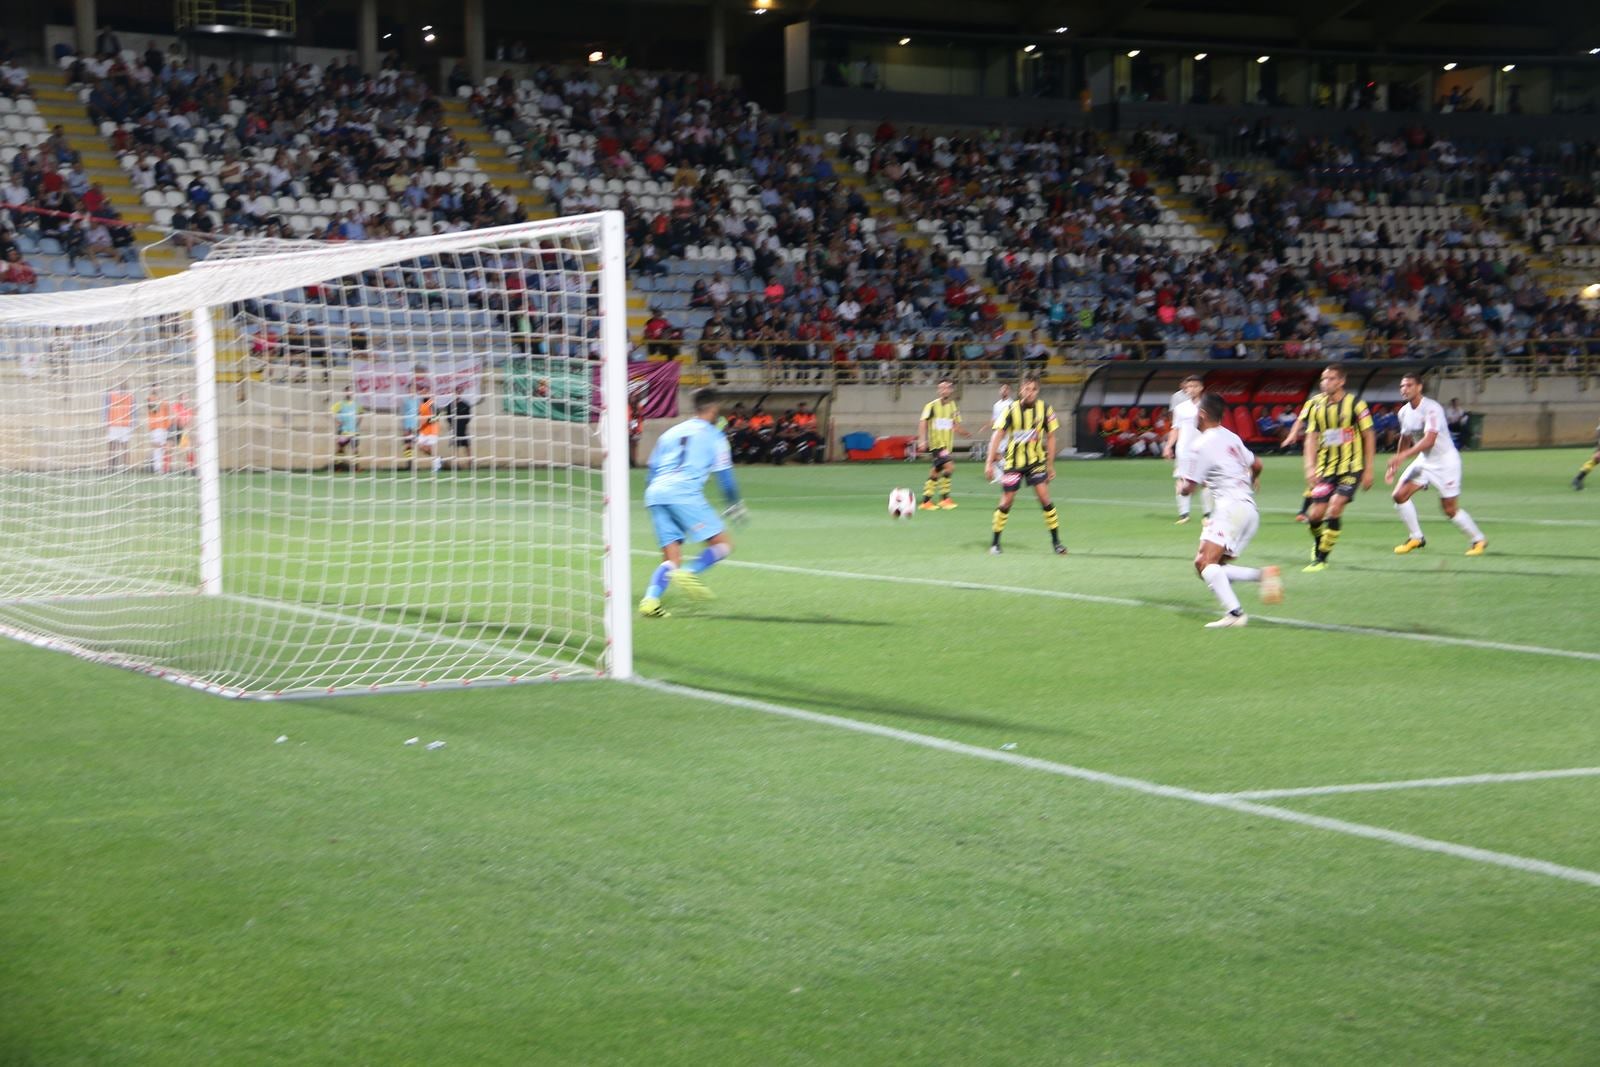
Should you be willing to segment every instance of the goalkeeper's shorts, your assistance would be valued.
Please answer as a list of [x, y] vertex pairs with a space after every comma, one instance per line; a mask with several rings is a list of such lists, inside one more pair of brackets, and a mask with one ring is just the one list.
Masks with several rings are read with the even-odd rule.
[[705, 541], [724, 531], [724, 520], [707, 501], [703, 498], [694, 502], [652, 504], [648, 508], [660, 547], [665, 547], [672, 543]]

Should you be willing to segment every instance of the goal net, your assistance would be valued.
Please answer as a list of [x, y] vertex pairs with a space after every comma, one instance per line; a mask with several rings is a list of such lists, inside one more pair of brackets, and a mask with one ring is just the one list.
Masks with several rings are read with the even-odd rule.
[[0, 375], [11, 415], [0, 423], [0, 633], [230, 695], [269, 697], [631, 675], [627, 516], [626, 305], [621, 215], [608, 213], [414, 239], [338, 245], [225, 247], [184, 274], [109, 289], [0, 298]]

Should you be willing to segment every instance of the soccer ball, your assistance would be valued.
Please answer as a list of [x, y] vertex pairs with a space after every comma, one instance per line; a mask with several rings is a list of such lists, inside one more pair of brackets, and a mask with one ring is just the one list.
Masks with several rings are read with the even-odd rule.
[[896, 488], [889, 493], [888, 504], [888, 512], [893, 519], [908, 519], [913, 516], [915, 509], [915, 498], [909, 488]]

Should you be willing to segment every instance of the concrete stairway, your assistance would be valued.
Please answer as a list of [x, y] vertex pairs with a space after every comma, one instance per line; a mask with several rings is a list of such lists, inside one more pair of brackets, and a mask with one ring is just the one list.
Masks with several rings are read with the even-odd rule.
[[[507, 153], [504, 146], [494, 139], [493, 131], [474, 116], [464, 102], [458, 99], [441, 97], [448, 125], [470, 148], [478, 163], [479, 170], [499, 188], [508, 189], [515, 195], [530, 219], [556, 218], [556, 210], [543, 193], [536, 188], [518, 160]], [[629, 288], [629, 338], [639, 338], [650, 314], [647, 298]]]
[[[152, 210], [144, 205], [110, 145], [87, 115], [86, 108], [74, 90], [69, 89], [60, 71], [48, 69], [30, 69], [29, 79], [34, 88], [40, 114], [52, 128], [59, 125], [72, 147], [80, 153], [85, 172], [91, 182], [97, 182], [118, 212], [133, 228], [139, 245], [147, 246], [162, 239], [167, 233], [154, 229]], [[145, 252], [141, 258], [152, 277], [178, 273], [187, 268], [189, 262], [183, 252], [165, 244]]]

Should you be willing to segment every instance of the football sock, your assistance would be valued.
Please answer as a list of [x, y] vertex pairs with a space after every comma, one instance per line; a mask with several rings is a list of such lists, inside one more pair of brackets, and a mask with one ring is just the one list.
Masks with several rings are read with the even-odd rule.
[[652, 575], [644, 595], [646, 599], [660, 599], [666, 588], [672, 571], [676, 569], [676, 565], [669, 561], [663, 561], [656, 569]]
[[1060, 544], [1058, 513], [1053, 503], [1043, 503], [1042, 507], [1046, 525], [1051, 535], [1052, 543]]
[[1304, 494], [1298, 514], [1305, 515], [1308, 511], [1312, 502], [1312, 495], [1309, 489]]
[[436, 473], [440, 471], [442, 467], [442, 458], [436, 454], [431, 461], [431, 470]]
[[687, 572], [691, 574], [699, 574], [709, 569], [730, 554], [732, 548], [724, 542], [707, 546], [700, 556], [686, 566]]
[[1339, 538], [1342, 525], [1342, 518], [1330, 518], [1326, 522], [1318, 543], [1318, 560], [1325, 561], [1335, 546]]
[[939, 481], [939, 493], [941, 498], [948, 499], [951, 494], [951, 476], [947, 474], [942, 476]]
[[1313, 542], [1314, 548], [1319, 548], [1321, 536], [1324, 527], [1324, 523], [1320, 520], [1313, 519], [1309, 521], [1308, 526]]
[[993, 534], [992, 544], [998, 546], [1008, 518], [1009, 508], [996, 508], [993, 518], [992, 528]]
[[1411, 538], [1415, 540], [1424, 540], [1417, 511], [1415, 504], [1409, 500], [1402, 502], [1396, 503], [1395, 507], [1406, 527]]
[[1181, 493], [1176, 494], [1178, 513], [1179, 517], [1189, 517], [1191, 509], [1191, 497]]
[[1232, 613], [1240, 610], [1240, 601], [1232, 589], [1226, 567], [1218, 564], [1208, 564], [1201, 572], [1201, 577], [1211, 589], [1225, 611]]
[[1471, 541], [1476, 542], [1484, 539], [1483, 534], [1466, 511], [1459, 508], [1451, 520]]
[[153, 449], [152, 460], [152, 471], [155, 473], [163, 473], [163, 450], [160, 446]]
[[1581, 479], [1594, 469], [1600, 463], [1593, 456], [1581, 465], [1578, 477]]
[[1231, 581], [1255, 582], [1261, 579], [1262, 573], [1261, 569], [1228, 564], [1223, 564], [1222, 568], [1227, 578]]
[[935, 491], [935, 480], [931, 475], [926, 481], [923, 489], [922, 500], [924, 503], [931, 501]]

